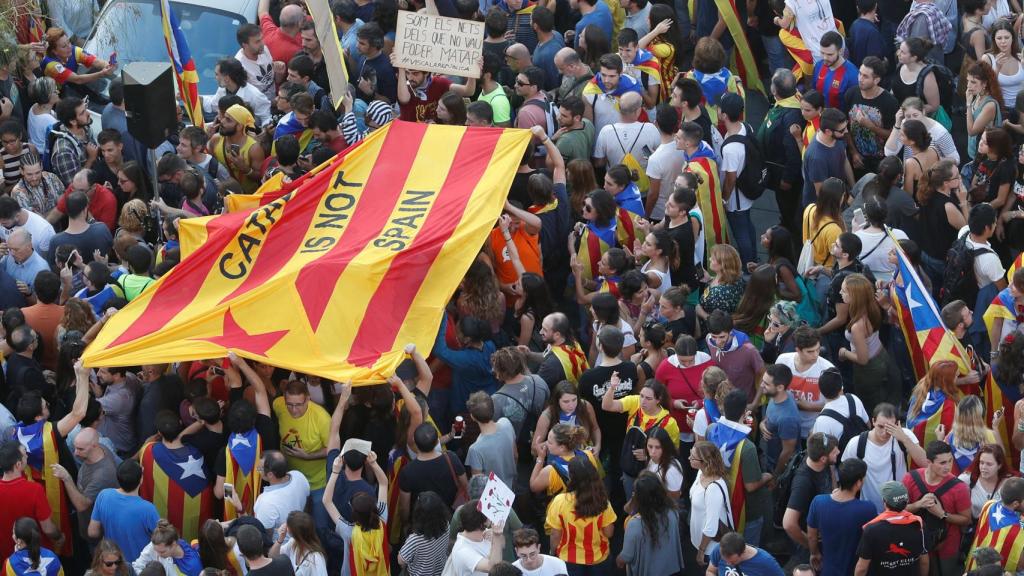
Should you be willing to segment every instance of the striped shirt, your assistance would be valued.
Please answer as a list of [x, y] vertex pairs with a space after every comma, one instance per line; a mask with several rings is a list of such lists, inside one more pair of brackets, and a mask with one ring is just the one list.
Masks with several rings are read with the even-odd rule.
[[403, 559], [406, 564], [409, 576], [433, 576], [443, 571], [448, 554], [448, 543], [447, 530], [440, 537], [433, 539], [428, 539], [420, 534], [414, 533], [410, 535], [399, 551], [399, 557]]
[[613, 525], [617, 517], [610, 504], [606, 504], [604, 511], [597, 516], [582, 518], [576, 516], [575, 509], [575, 493], [563, 493], [554, 497], [548, 507], [545, 526], [547, 532], [556, 529], [562, 533], [556, 552], [559, 558], [571, 564], [595, 565], [604, 561], [609, 556], [609, 541], [602, 532], [602, 528]]
[[5, 185], [9, 186], [13, 186], [21, 179], [20, 166], [22, 156], [30, 151], [27, 143], [22, 142], [20, 152], [16, 154], [11, 154], [7, 153], [5, 148], [0, 154], [3, 164], [3, 175]]

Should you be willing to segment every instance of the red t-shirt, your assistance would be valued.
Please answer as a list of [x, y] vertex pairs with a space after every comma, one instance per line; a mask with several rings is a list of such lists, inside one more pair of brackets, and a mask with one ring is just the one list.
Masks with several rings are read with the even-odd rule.
[[[965, 513], [969, 516], [971, 512], [971, 501], [970, 490], [964, 482], [957, 480], [955, 485], [944, 493], [939, 499], [944, 511], [950, 514], [956, 514]], [[959, 525], [949, 524], [946, 537], [933, 552], [941, 559], [957, 556], [961, 537], [961, 529]], [[922, 498], [923, 494], [909, 472], [901, 479], [909, 494], [909, 502], [916, 502]], [[920, 468], [917, 472], [930, 493], [935, 491], [950, 479], [957, 479], [952, 475], [948, 475], [938, 483], [933, 485], [927, 483], [925, 468]], [[921, 510], [916, 513], [924, 519], [932, 514], [926, 510]]]
[[[115, 231], [117, 218], [117, 200], [112, 191], [106, 187], [96, 184], [94, 192], [89, 202], [88, 210], [94, 219], [105, 224], [112, 233]], [[73, 189], [69, 186], [58, 200], [56, 206], [57, 210], [63, 214], [67, 214], [66, 203], [68, 196]]]
[[409, 103], [400, 104], [400, 119], [406, 121], [421, 122], [436, 121], [436, 113], [437, 103], [444, 94], [450, 89], [452, 82], [444, 76], [432, 75], [429, 83], [425, 91], [426, 99], [418, 97], [415, 90], [409, 89], [412, 93]]
[[301, 39], [301, 35], [289, 36], [281, 31], [268, 14], [263, 14], [259, 20], [264, 42], [271, 54], [273, 60], [284, 62], [286, 65], [296, 53], [302, 49]]
[[[9, 481], [0, 480], [0, 502], [4, 502], [0, 509], [0, 532], [9, 536], [12, 532], [15, 521], [22, 517], [31, 517], [41, 522], [51, 518], [52, 512], [44, 491], [42, 484], [31, 482], [24, 478], [19, 478]], [[0, 558], [8, 558], [13, 552], [13, 540], [8, 537], [0, 539]], [[44, 536], [44, 545], [48, 545], [48, 539]]]
[[698, 352], [694, 366], [684, 368], [678, 365], [678, 361], [675, 355], [670, 356], [660, 363], [655, 373], [655, 379], [665, 384], [667, 390], [672, 401], [671, 414], [678, 424], [680, 432], [684, 434], [692, 434], [692, 427], [688, 425], [686, 417], [687, 410], [679, 410], [674, 407], [675, 400], [682, 400], [690, 405], [703, 400], [703, 394], [701, 386], [701, 380], [704, 370], [713, 365], [706, 354]]

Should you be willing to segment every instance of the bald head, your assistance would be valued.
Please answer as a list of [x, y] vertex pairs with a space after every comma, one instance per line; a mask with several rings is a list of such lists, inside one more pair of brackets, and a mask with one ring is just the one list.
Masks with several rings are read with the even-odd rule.
[[88, 463], [94, 463], [100, 460], [104, 457], [103, 449], [100, 447], [99, 442], [100, 437], [96, 429], [90, 427], [86, 427], [81, 429], [75, 438], [73, 443], [74, 453], [77, 458]]
[[11, 255], [17, 263], [22, 264], [33, 255], [32, 235], [23, 227], [18, 227], [13, 230], [8, 237], [7, 242], [7, 246]]
[[298, 31], [305, 17], [304, 11], [298, 5], [290, 4], [282, 8], [280, 15], [280, 27], [283, 29]]
[[578, 53], [572, 47], [564, 47], [557, 52], [554, 58], [554, 63], [560, 74], [565, 75], [572, 75], [578, 65], [582, 63]]
[[517, 43], [510, 46], [506, 49], [505, 53], [511, 60], [510, 65], [515, 71], [520, 72], [531, 65], [531, 58], [529, 50], [523, 43]]
[[619, 103], [620, 114], [624, 122], [636, 121], [643, 105], [642, 97], [639, 93], [633, 92], [628, 92], [621, 96]]

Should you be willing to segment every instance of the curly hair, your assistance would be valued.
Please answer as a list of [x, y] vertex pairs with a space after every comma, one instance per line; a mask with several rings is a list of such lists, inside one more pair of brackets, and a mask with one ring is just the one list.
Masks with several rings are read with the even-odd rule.
[[470, 267], [464, 277], [459, 298], [459, 306], [467, 312], [469, 316], [474, 316], [490, 323], [500, 322], [504, 316], [504, 310], [501, 304], [499, 283], [493, 269], [477, 259]]
[[137, 237], [142, 238], [145, 231], [146, 222], [149, 212], [145, 202], [142, 199], [134, 198], [123, 205], [117, 224], [120, 229]]
[[67, 331], [71, 331], [75, 330], [85, 334], [93, 325], [97, 321], [92, 306], [84, 300], [77, 298], [71, 298], [64, 304], [64, 310], [60, 325]]

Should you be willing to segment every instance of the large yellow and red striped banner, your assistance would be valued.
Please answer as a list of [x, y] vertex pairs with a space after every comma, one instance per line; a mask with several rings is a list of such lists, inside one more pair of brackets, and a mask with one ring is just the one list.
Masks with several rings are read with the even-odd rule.
[[411, 342], [423, 349], [430, 349], [444, 308], [500, 214], [511, 182], [532, 134], [526, 130], [461, 127], [392, 122], [282, 194], [266, 192], [253, 210], [235, 212], [202, 221], [203, 241], [180, 264], [110, 320], [84, 354], [88, 366], [125, 366], [222, 357], [228, 352], [291, 370], [359, 384], [379, 382], [391, 375], [404, 356], [404, 346]]

